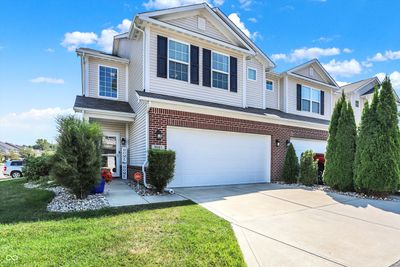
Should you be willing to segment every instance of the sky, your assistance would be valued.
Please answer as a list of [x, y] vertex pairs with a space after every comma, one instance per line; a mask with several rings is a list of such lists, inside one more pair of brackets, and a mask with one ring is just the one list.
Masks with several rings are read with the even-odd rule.
[[[203, 2], [198, 0], [145, 0], [141, 1], [113, 0], [74, 1], [66, 0], [51, 1], [15, 0], [2, 0], [0, 4], [0, 140], [18, 144], [33, 144], [37, 138], [46, 138], [53, 142], [57, 134], [56, 130], [55, 117], [61, 114], [73, 113], [72, 108], [76, 95], [81, 94], [80, 65], [79, 59], [74, 51], [78, 47], [88, 47], [109, 52], [112, 46], [112, 39], [115, 34], [128, 31], [131, 20], [139, 12]], [[317, 57], [324, 66], [340, 84], [352, 82], [374, 76], [383, 77], [389, 75], [396, 90], [400, 93], [400, 18], [398, 14], [400, 7], [400, 1], [393, 0], [234, 0], [207, 0], [210, 5], [219, 8], [277, 64], [275, 71], [280, 72]]]

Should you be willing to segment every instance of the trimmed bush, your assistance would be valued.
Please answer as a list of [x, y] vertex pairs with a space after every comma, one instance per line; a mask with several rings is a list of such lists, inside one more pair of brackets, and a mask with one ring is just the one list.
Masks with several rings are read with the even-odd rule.
[[283, 174], [283, 179], [285, 183], [289, 183], [289, 184], [293, 183], [297, 183], [299, 171], [299, 164], [298, 159], [295, 152], [294, 146], [290, 143], [286, 153], [284, 165]]
[[101, 176], [101, 153], [102, 131], [100, 125], [96, 123], [91, 123], [78, 119], [73, 116], [67, 116], [57, 118], [59, 135], [57, 139], [58, 144], [57, 149], [54, 155], [54, 164], [51, 172], [59, 184], [63, 185], [79, 198], [85, 198], [100, 180]]
[[32, 157], [27, 157], [24, 162], [23, 173], [23, 174], [28, 180], [33, 181], [37, 181], [46, 176], [50, 176], [49, 175], [52, 165], [52, 156], [44, 154], [43, 155], [36, 157], [30, 156]]
[[176, 156], [174, 151], [170, 150], [150, 149], [148, 157], [148, 173], [150, 184], [155, 187], [158, 192], [162, 192], [167, 185], [172, 179], [174, 174], [175, 168], [175, 162]]
[[299, 182], [305, 185], [310, 186], [316, 183], [317, 183], [317, 161], [314, 160], [314, 154], [311, 150], [307, 150], [302, 154], [300, 162], [300, 175]]

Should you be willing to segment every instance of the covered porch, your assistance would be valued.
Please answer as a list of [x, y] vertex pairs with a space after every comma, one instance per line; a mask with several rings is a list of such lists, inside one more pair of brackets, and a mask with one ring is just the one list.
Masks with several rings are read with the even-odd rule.
[[129, 150], [129, 130], [135, 119], [135, 113], [128, 102], [81, 96], [77, 96], [75, 101], [74, 110], [81, 113], [83, 119], [91, 122], [95, 122], [99, 123], [103, 130], [102, 157], [102, 167], [108, 168], [112, 171], [113, 177], [119, 177], [123, 179], [127, 179], [127, 170]]

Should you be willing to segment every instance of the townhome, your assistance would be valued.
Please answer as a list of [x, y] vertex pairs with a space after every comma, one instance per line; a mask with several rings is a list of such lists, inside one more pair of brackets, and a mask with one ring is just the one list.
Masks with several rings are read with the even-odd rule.
[[334, 95], [341, 89], [316, 59], [281, 73], [274, 72], [275, 65], [266, 54], [262, 51], [217, 8], [210, 8], [206, 3], [162, 10], [140, 13], [135, 16], [129, 32], [115, 36], [112, 54], [85, 48], [76, 49], [81, 58], [82, 76], [82, 95], [76, 97], [74, 111], [82, 113], [85, 120], [100, 122], [104, 132], [103, 165], [113, 169], [113, 175], [126, 178], [129, 171], [141, 170], [146, 178], [147, 155], [149, 148], [170, 149], [176, 151], [176, 167], [174, 179], [169, 186], [176, 187], [267, 182], [280, 179], [285, 155], [288, 144], [293, 143], [298, 154], [309, 148], [320, 153], [325, 153], [328, 126], [334, 102]]

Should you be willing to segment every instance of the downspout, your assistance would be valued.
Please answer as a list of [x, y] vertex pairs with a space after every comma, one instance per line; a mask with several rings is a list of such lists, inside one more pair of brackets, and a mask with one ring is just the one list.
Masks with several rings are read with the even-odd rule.
[[82, 53], [81, 58], [81, 78], [82, 92], [82, 96], [86, 95], [85, 94], [85, 78], [84, 74], [85, 68], [85, 55], [86, 54]]
[[143, 164], [142, 164], [143, 182], [145, 187], [147, 188], [151, 188], [147, 183], [146, 171], [145, 168], [148, 162], [148, 156], [149, 138], [149, 114], [150, 104], [151, 102], [149, 101], [146, 108], [145, 127], [146, 131], [145, 132], [145, 160]]

